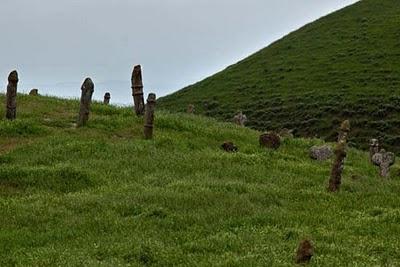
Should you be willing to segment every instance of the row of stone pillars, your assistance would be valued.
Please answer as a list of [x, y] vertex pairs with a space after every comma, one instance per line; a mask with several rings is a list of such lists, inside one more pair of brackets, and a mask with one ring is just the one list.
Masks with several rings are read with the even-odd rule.
[[[134, 109], [137, 116], [144, 116], [144, 135], [145, 139], [153, 139], [154, 117], [156, 102], [156, 96], [153, 92], [149, 94], [146, 105], [144, 104], [142, 75], [141, 66], [139, 65], [134, 67], [132, 75], [132, 90], [134, 101]], [[94, 83], [90, 78], [86, 78], [81, 87], [81, 93], [79, 114], [77, 122], [77, 127], [82, 127], [86, 125], [89, 119], [91, 102], [94, 90]], [[9, 75], [6, 96], [6, 119], [11, 120], [16, 120], [17, 102], [17, 90], [19, 79], [17, 71], [12, 71]], [[111, 94], [108, 92], [104, 95], [104, 99], [103, 103], [107, 105], [110, 103]]]
[[[140, 65], [137, 66], [135, 66], [132, 75], [132, 87], [134, 102], [134, 107], [136, 115], [140, 116], [144, 115], [144, 135], [145, 139], [153, 139], [154, 115], [156, 103], [156, 96], [154, 93], [150, 93], [147, 100], [147, 104], [144, 106], [142, 74]], [[81, 88], [82, 93], [81, 94], [80, 110], [79, 115], [77, 126], [80, 127], [85, 126], [89, 118], [90, 108], [92, 97], [94, 90], [94, 84], [90, 78], [87, 78], [84, 82]], [[108, 104], [111, 97], [110, 93], [106, 93], [104, 97], [104, 104]]]
[[[347, 120], [342, 123], [340, 128], [338, 140], [335, 150], [335, 159], [331, 171], [331, 176], [329, 182], [328, 190], [331, 192], [336, 192], [340, 190], [342, 173], [343, 172], [345, 159], [347, 155], [347, 146], [348, 138], [350, 131], [350, 122]], [[379, 173], [381, 177], [386, 178], [389, 176], [390, 167], [395, 163], [395, 154], [391, 152], [386, 152], [386, 150], [381, 148], [378, 139], [371, 139], [370, 144], [370, 152], [369, 158], [371, 163], [379, 167], [380, 171]]]

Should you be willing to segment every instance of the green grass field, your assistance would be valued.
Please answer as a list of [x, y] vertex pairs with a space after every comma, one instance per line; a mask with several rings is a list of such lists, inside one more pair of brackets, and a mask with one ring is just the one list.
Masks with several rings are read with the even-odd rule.
[[[326, 191], [331, 162], [317, 163], [308, 158], [308, 148], [323, 141], [298, 139], [286, 140], [278, 151], [263, 150], [258, 144], [259, 132], [198, 116], [160, 112], [156, 114], [155, 138], [151, 142], [142, 139], [142, 119], [133, 115], [133, 109], [109, 107], [96, 103], [92, 106], [93, 113], [87, 127], [78, 129], [73, 127], [78, 111], [78, 102], [53, 98], [18, 95], [18, 120], [11, 122], [0, 119], [0, 266], [293, 266], [293, 258], [299, 241], [306, 236], [315, 242], [316, 252], [310, 266], [400, 266], [400, 226], [400, 169], [396, 165], [392, 171], [392, 178], [386, 181], [378, 177], [378, 170], [369, 164], [367, 153], [351, 149], [345, 165], [342, 190], [337, 194], [331, 194]], [[239, 146], [240, 152], [235, 154], [224, 153], [219, 147], [224, 140], [231, 140]], [[4, 115], [4, 105], [0, 105], [0, 116]], [[4, 104], [4, 95], [0, 95], [0, 102]]]
[[352, 118], [353, 132], [351, 142], [359, 148], [367, 148], [370, 137], [378, 138], [392, 151], [400, 153], [400, 0], [362, 0], [354, 5], [320, 19], [294, 32], [242, 61], [211, 77], [160, 100], [160, 106], [174, 112], [186, 111], [188, 104], [194, 104], [198, 113], [229, 121], [241, 109], [249, 118], [248, 126], [260, 130], [278, 130], [284, 128], [294, 129], [297, 136], [306, 137], [319, 137], [330, 142], [336, 138], [336, 126], [345, 119]]

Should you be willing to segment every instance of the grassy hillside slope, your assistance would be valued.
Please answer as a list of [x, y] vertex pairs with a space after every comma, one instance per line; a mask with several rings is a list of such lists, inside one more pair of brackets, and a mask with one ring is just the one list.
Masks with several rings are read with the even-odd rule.
[[[400, 205], [399, 200], [400, 182], [397, 165], [391, 181], [383, 181], [377, 175], [378, 171], [370, 165], [366, 154], [352, 149], [346, 162], [342, 192], [333, 195], [326, 191], [331, 162], [318, 163], [310, 161], [307, 148], [322, 141], [297, 139], [286, 140], [278, 151], [267, 151], [258, 146], [258, 132], [205, 118], [194, 116], [157, 113], [156, 119], [155, 140], [147, 141], [142, 139], [142, 120], [133, 116], [132, 109], [109, 107], [97, 103], [93, 105], [93, 114], [87, 127], [79, 129], [73, 127], [78, 108], [78, 102], [45, 97], [19, 96], [18, 120], [11, 122], [0, 120], [0, 266], [196, 266], [292, 266], [294, 253], [300, 239], [310, 237], [316, 244], [316, 254], [311, 266], [345, 266], [400, 265], [398, 250], [400, 243]], [[241, 152], [234, 154], [225, 153], [218, 148], [224, 140], [233, 140], [239, 147]], [[0, 114], [4, 114], [4, 106], [0, 105]], [[0, 96], [0, 102], [4, 102], [4, 96]]]
[[334, 139], [337, 124], [344, 119], [351, 118], [354, 131], [352, 141], [364, 149], [372, 137], [378, 138], [393, 150], [400, 152], [400, 6], [400, 0], [362, 0], [356, 4], [334, 13], [306, 26], [242, 61], [207, 79], [160, 100], [160, 106], [173, 111], [184, 111], [188, 104], [195, 104], [197, 112], [225, 120], [231, 120], [238, 110], [243, 110], [250, 120], [248, 125], [258, 130], [288, 128], [296, 130], [298, 136], [312, 137], [316, 135], [330, 141]]

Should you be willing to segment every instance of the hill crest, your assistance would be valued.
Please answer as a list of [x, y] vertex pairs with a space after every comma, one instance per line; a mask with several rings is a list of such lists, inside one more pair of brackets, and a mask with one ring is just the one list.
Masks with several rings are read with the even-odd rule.
[[174, 111], [184, 111], [189, 104], [194, 104], [198, 113], [230, 121], [238, 111], [243, 111], [249, 119], [248, 126], [260, 130], [278, 130], [284, 128], [294, 129], [297, 136], [308, 137], [320, 137], [328, 141], [333, 141], [336, 135], [336, 125], [345, 119], [350, 119], [354, 128], [352, 142], [361, 148], [367, 148], [370, 138], [377, 138], [390, 149], [400, 152], [400, 96], [399, 92], [400, 82], [400, 33], [398, 25], [400, 8], [400, 2], [395, 0], [363, 0], [311, 23], [277, 41], [266, 48], [206, 79], [159, 100], [161, 107]]

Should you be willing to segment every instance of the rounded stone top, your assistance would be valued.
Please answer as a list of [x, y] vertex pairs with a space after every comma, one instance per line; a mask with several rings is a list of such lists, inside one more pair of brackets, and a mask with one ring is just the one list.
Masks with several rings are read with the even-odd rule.
[[92, 80], [90, 79], [92, 78], [86, 78], [82, 86], [81, 90], [85, 90], [87, 89], [91, 91], [94, 91], [94, 84]]
[[371, 139], [370, 142], [370, 146], [379, 146], [379, 140], [377, 139]]
[[150, 102], [155, 102], [156, 100], [156, 94], [154, 93], [150, 93], [148, 96], [148, 97], [147, 101]]
[[372, 158], [373, 163], [377, 166], [379, 166], [383, 164], [387, 164], [388, 166], [392, 166], [395, 162], [395, 154], [391, 152], [386, 152], [386, 150], [385, 149], [381, 149], [380, 152], [375, 154]]
[[131, 79], [133, 86], [138, 87], [142, 87], [142, 76], [141, 65], [136, 65], [133, 70]]
[[13, 83], [17, 83], [19, 81], [18, 74], [16, 70], [13, 71], [9, 74], [8, 81]]
[[33, 96], [37, 96], [38, 95], [38, 91], [40, 90], [34, 88], [30, 90], [32, 91], [29, 92], [29, 95]]
[[347, 132], [351, 131], [350, 130], [350, 122], [349, 120], [345, 120], [341, 125], [341, 127], [340, 127], [342, 131]]

